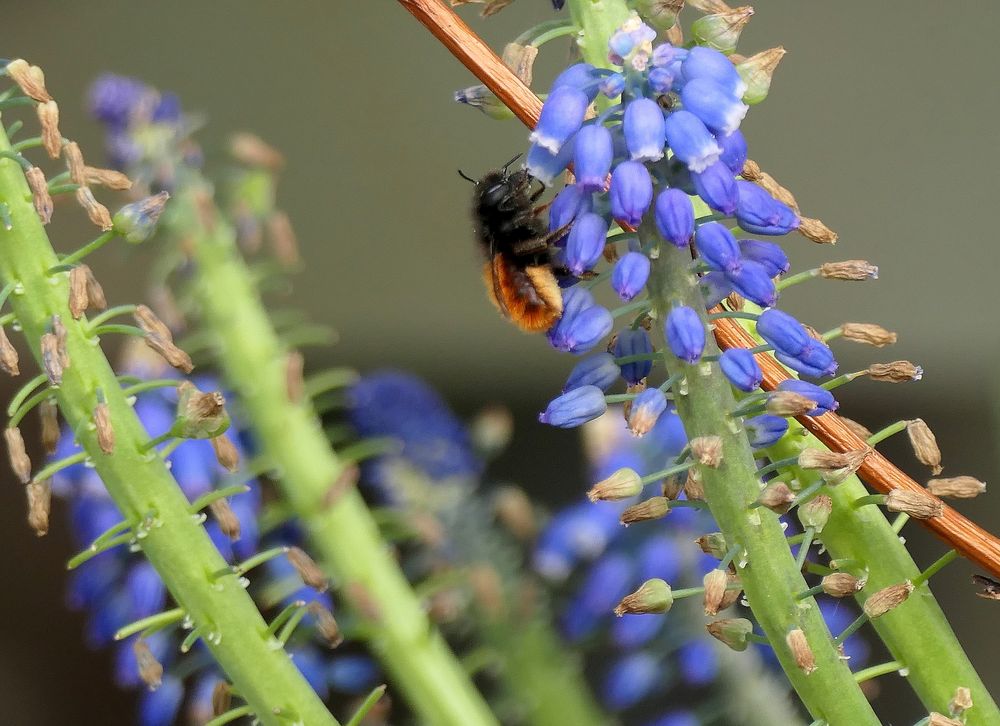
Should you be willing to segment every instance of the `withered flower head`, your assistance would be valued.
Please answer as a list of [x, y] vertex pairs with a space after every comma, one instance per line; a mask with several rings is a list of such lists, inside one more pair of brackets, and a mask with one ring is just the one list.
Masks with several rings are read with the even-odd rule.
[[878, 279], [879, 268], [864, 260], [846, 260], [848, 261], [823, 263], [820, 267], [820, 274], [823, 278], [852, 281], [863, 281], [871, 279]]
[[913, 451], [919, 461], [930, 468], [934, 476], [942, 472], [942, 456], [933, 432], [923, 420], [918, 418], [907, 422], [907, 432]]
[[895, 489], [886, 494], [885, 505], [889, 511], [905, 513], [915, 519], [927, 519], [941, 516], [943, 512], [943, 504], [929, 493], [922, 490]]
[[627, 508], [620, 514], [620, 521], [622, 525], [627, 526], [633, 523], [661, 518], [667, 515], [670, 511], [669, 500], [661, 496], [655, 496]]

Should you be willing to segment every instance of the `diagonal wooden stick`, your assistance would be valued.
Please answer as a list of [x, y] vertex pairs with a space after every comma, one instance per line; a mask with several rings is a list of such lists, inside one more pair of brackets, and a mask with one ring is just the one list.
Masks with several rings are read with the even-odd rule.
[[[502, 61], [484, 41], [453, 11], [438, 0], [398, 0], [419, 21], [530, 129], [536, 125], [543, 103]], [[918, 521], [961, 554], [995, 576], [1000, 578], [1000, 539], [993, 535], [945, 504], [941, 516]], [[934, 496], [877, 451], [873, 451], [861, 466], [858, 473], [865, 482], [883, 494], [897, 489], [918, 490], [926, 496]], [[863, 448], [866, 444], [833, 412], [817, 418], [804, 416], [797, 419], [832, 451], [841, 452]], [[738, 323], [729, 319], [715, 320], [715, 336], [721, 348], [754, 348], [758, 343]], [[785, 369], [770, 356], [757, 356], [764, 374], [763, 389], [772, 390], [789, 377]]]

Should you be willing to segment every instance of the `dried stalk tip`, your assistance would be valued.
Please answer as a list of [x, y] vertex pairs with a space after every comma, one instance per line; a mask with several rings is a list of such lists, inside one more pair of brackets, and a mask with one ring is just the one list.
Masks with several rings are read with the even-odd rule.
[[113, 453], [115, 446], [115, 436], [110, 417], [110, 412], [107, 404], [102, 402], [95, 407], [93, 415], [93, 421], [95, 425], [98, 442], [102, 452], [109, 455]]
[[6, 65], [5, 72], [19, 87], [24, 94], [39, 103], [45, 103], [53, 99], [47, 90], [43, 71], [37, 66], [30, 65], [26, 60], [20, 58], [11, 61]]
[[949, 705], [949, 709], [952, 714], [959, 716], [974, 706], [970, 688], [958, 686], [956, 690], [955, 694]]
[[219, 391], [203, 392], [188, 381], [183, 381], [177, 386], [178, 398], [175, 420], [170, 433], [179, 438], [201, 439], [218, 437], [228, 429], [230, 421], [225, 405], [225, 398]]
[[779, 391], [771, 391], [767, 397], [765, 407], [768, 412], [774, 415], [784, 417], [795, 417], [805, 415], [817, 407], [817, 402], [801, 394], [790, 391]]
[[717, 468], [722, 461], [723, 457], [723, 448], [721, 436], [704, 436], [695, 438], [690, 441], [691, 453], [696, 461], [705, 466], [713, 468]]
[[724, 608], [724, 601], [726, 598], [727, 590], [730, 580], [727, 571], [719, 569], [713, 569], [707, 573], [703, 578], [704, 594], [704, 611], [705, 615], [712, 616], [717, 615], [720, 610]]
[[748, 158], [744, 163], [740, 176], [747, 181], [756, 182], [760, 180], [762, 171], [759, 165], [754, 161]]
[[869, 429], [855, 420], [840, 415], [840, 420], [850, 429], [853, 434], [863, 441], [865, 441], [870, 438], [873, 434]]
[[607, 478], [596, 484], [586, 493], [591, 502], [604, 501], [614, 501], [631, 498], [640, 494], [643, 488], [643, 482], [638, 473], [629, 468], [623, 468], [616, 471]]
[[163, 357], [169, 364], [185, 373], [190, 373], [194, 367], [190, 357], [173, 343], [172, 334], [165, 324], [146, 305], [139, 305], [133, 315], [134, 319], [145, 334], [145, 341], [148, 346]]
[[923, 490], [895, 489], [886, 494], [885, 505], [888, 510], [894, 512], [902, 512], [915, 519], [928, 519], [942, 516], [944, 504]]
[[963, 722], [943, 715], [937, 712], [931, 712], [927, 722], [929, 726], [963, 726]]
[[75, 196], [78, 203], [85, 211], [90, 221], [96, 226], [103, 231], [110, 231], [113, 227], [113, 222], [110, 213], [107, 208], [96, 200], [90, 188], [83, 186], [76, 190]]
[[942, 470], [942, 456], [933, 432], [923, 420], [918, 418], [907, 422], [906, 430], [914, 453], [919, 462], [929, 467], [936, 477]]
[[332, 612], [317, 601], [312, 601], [308, 606], [308, 611], [313, 617], [315, 621], [316, 629], [328, 647], [332, 649], [340, 645], [344, 639], [337, 622]]
[[806, 638], [805, 633], [800, 629], [797, 628], [790, 631], [786, 637], [786, 643], [798, 667], [807, 675], [815, 671], [817, 667], [814, 656]]
[[60, 155], [62, 148], [62, 137], [59, 127], [59, 110], [56, 102], [51, 100], [37, 106], [36, 113], [41, 129], [41, 137], [44, 148], [51, 159], [57, 159]]
[[872, 620], [885, 614], [904, 602], [914, 590], [912, 583], [908, 580], [902, 583], [884, 588], [871, 595], [865, 602], [863, 606], [864, 613]]
[[669, 500], [661, 496], [655, 496], [627, 508], [623, 510], [620, 516], [620, 522], [623, 526], [627, 526], [633, 523], [661, 518], [666, 516], [670, 511]]
[[654, 578], [644, 582], [635, 592], [625, 596], [615, 608], [614, 613], [618, 618], [628, 614], [660, 614], [668, 612], [671, 608], [673, 603], [673, 597], [670, 585], [665, 580]]
[[240, 522], [238, 517], [232, 509], [227, 499], [222, 498], [214, 501], [209, 504], [209, 508], [219, 527], [223, 534], [231, 540], [237, 540], [240, 538], [241, 528]]
[[23, 484], [27, 484], [31, 479], [31, 462], [26, 452], [24, 441], [19, 428], [15, 427], [7, 427], [4, 433], [7, 446], [9, 459], [11, 467], [18, 479]]
[[531, 45], [527, 46], [512, 42], [505, 45], [502, 55], [502, 59], [505, 64], [526, 86], [531, 86], [533, 73], [533, 64], [538, 54], [538, 47]]
[[704, 485], [701, 472], [696, 467], [688, 470], [686, 479], [684, 485], [684, 490], [687, 499], [695, 501], [704, 501], [705, 497]]
[[43, 171], [38, 167], [33, 166], [25, 172], [25, 176], [32, 193], [32, 197], [33, 205], [43, 225], [47, 225], [51, 220], [54, 209], [53, 202], [48, 189], [48, 185]]
[[58, 418], [58, 407], [54, 400], [45, 400], [40, 403], [38, 407], [41, 426], [41, 438], [44, 450], [47, 455], [52, 455], [56, 451], [61, 434]]
[[676, 499], [683, 490], [686, 477], [686, 473], [683, 480], [680, 476], [675, 475], [669, 476], [664, 479], [661, 484], [661, 495], [670, 500]]
[[38, 537], [47, 534], [49, 527], [49, 519], [51, 507], [51, 479], [46, 479], [41, 481], [31, 481], [26, 487], [28, 510], [27, 518], [29, 525]]
[[136, 662], [139, 676], [145, 685], [152, 691], [160, 687], [164, 670], [162, 664], [158, 661], [144, 638], [138, 638], [133, 642], [132, 647]]
[[749, 620], [742, 618], [722, 619], [711, 622], [706, 627], [709, 634], [735, 651], [740, 652], [746, 650], [750, 641], [749, 637], [753, 630], [753, 625]]
[[293, 268], [298, 266], [301, 260], [299, 253], [297, 238], [289, 217], [285, 212], [278, 210], [271, 213], [266, 222], [269, 240], [272, 252], [279, 263], [286, 268]]
[[50, 385], [56, 387], [60, 385], [64, 369], [61, 362], [63, 357], [59, 353], [59, 345], [57, 337], [54, 333], [46, 333], [41, 336], [40, 345], [42, 358], [43, 368], [48, 378]]
[[840, 262], [823, 263], [820, 267], [820, 276], [827, 279], [831, 279], [851, 281], [865, 281], [871, 279], [878, 279], [879, 273], [879, 268], [864, 260], [847, 260]]
[[239, 468], [240, 458], [239, 453], [235, 445], [225, 433], [210, 439], [218, 463], [230, 472], [235, 472]]
[[800, 223], [798, 228], [798, 232], [808, 239], [818, 244], [835, 244], [838, 239], [838, 235], [818, 219], [800, 216]]
[[745, 298], [738, 293], [732, 291], [724, 300], [727, 308], [732, 311], [742, 311], [745, 305]]
[[780, 515], [786, 513], [789, 509], [792, 502], [794, 501], [795, 495], [787, 485], [783, 482], [775, 482], [767, 486], [760, 495], [757, 500], [761, 505]]
[[79, 264], [76, 269], [83, 269], [86, 275], [88, 300], [90, 309], [101, 311], [107, 308], [107, 301], [102, 287], [90, 268], [84, 264]]
[[878, 381], [892, 383], [901, 383], [920, 380], [923, 375], [923, 368], [908, 361], [901, 360], [882, 364], [872, 364], [865, 373], [872, 379]]
[[323, 572], [316, 563], [305, 551], [298, 547], [290, 547], [287, 553], [287, 558], [306, 585], [320, 592], [325, 592], [329, 586], [328, 580]]
[[84, 166], [83, 171], [84, 184], [91, 186], [99, 186], [116, 191], [125, 191], [131, 189], [133, 184], [129, 177], [123, 173], [116, 170], [100, 168], [88, 166]]
[[836, 485], [856, 472], [863, 462], [872, 451], [871, 447], [866, 446], [866, 448], [839, 453], [823, 449], [809, 448], [803, 450], [799, 455], [798, 464], [801, 468], [819, 470], [828, 484]]
[[970, 476], [959, 476], [950, 478], [937, 478], [929, 480], [927, 484], [927, 490], [935, 496], [949, 498], [973, 498], [986, 491], [986, 483]]
[[833, 597], [840, 598], [853, 595], [863, 589], [866, 583], [866, 579], [856, 577], [848, 573], [842, 572], [836, 572], [822, 578], [821, 583], [824, 592]]
[[725, 555], [728, 550], [728, 547], [724, 535], [720, 532], [714, 532], [700, 536], [695, 542], [701, 548], [702, 552], [721, 560]]
[[78, 266], [70, 270], [69, 279], [69, 291], [68, 306], [72, 316], [75, 320], [79, 320], [89, 305], [89, 297], [87, 289], [87, 271]]
[[11, 376], [19, 376], [19, 357], [17, 352], [10, 341], [3, 326], [0, 326], [0, 368], [6, 373]]
[[60, 315], [52, 315], [51, 322], [52, 331], [56, 337], [57, 344], [56, 348], [60, 363], [64, 371], [70, 367], [70, 361], [68, 356], [67, 343], [67, 330], [61, 320]]
[[71, 181], [75, 184], [86, 186], [85, 164], [81, 150], [77, 142], [68, 142], [64, 147], [63, 151], [67, 168], [69, 172]]
[[523, 490], [515, 486], [503, 486], [497, 492], [493, 501], [494, 512], [497, 519], [504, 528], [520, 541], [525, 542], [531, 541], [538, 532], [538, 523], [532, 503], [530, 499]]
[[[759, 170], [758, 166], [759, 175], [755, 182], [764, 189], [774, 198], [783, 203], [798, 213], [799, 208], [796, 200], [791, 192], [776, 181], [772, 176], [765, 172]], [[802, 218], [803, 223], [808, 218]], [[836, 239], [836, 235], [834, 235], [834, 242]]]
[[289, 401], [296, 404], [301, 403], [304, 397], [304, 356], [298, 351], [292, 351], [287, 354], [285, 370], [287, 396]]
[[842, 338], [880, 348], [897, 342], [897, 334], [876, 324], [860, 323], [844, 323], [841, 327]]

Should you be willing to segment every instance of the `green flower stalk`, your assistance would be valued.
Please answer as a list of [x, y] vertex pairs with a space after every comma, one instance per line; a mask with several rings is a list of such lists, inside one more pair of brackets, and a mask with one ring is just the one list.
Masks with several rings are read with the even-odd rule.
[[[141, 425], [86, 319], [74, 319], [69, 306], [70, 288], [67, 273], [58, 270], [61, 262], [48, 240], [18, 155], [13, 149], [4, 129], [0, 129], [0, 202], [5, 222], [0, 227], [0, 281], [13, 291], [6, 300], [38, 363], [48, 374], [59, 408], [131, 529], [128, 541], [142, 550], [192, 624], [203, 636], [207, 647], [260, 722], [276, 726], [290, 723], [337, 724], [276, 640], [267, 635], [267, 625], [235, 575], [213, 579], [210, 575], [228, 567], [200, 525], [200, 520], [176, 484], [162, 458], [148, 451], [150, 437]], [[95, 422], [95, 414], [114, 429], [113, 449], [107, 445], [106, 428]], [[92, 194], [82, 200], [98, 216]]]

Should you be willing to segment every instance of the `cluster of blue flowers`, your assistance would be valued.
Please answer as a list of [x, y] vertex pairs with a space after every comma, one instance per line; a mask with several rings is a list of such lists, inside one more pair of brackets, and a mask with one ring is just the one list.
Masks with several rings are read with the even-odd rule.
[[[625, 303], [637, 298], [648, 281], [654, 249], [644, 249], [633, 231], [645, 222], [652, 224], [667, 243], [697, 252], [699, 282], [706, 308], [712, 308], [733, 293], [764, 309], [756, 328], [781, 362], [803, 375], [818, 377], [834, 374], [837, 365], [829, 348], [789, 314], [773, 309], [777, 296], [774, 279], [788, 271], [789, 261], [779, 245], [767, 240], [739, 239], [722, 219], [733, 218], [738, 229], [758, 236], [782, 236], [800, 227], [800, 215], [756, 184], [738, 178], [747, 159], [747, 145], [739, 127], [749, 107], [741, 99], [747, 87], [732, 62], [721, 52], [707, 47], [678, 48], [667, 43], [654, 46], [655, 32], [634, 16], [611, 38], [609, 58], [620, 70], [598, 69], [586, 63], [575, 64], [558, 75], [546, 100], [525, 163], [528, 171], [548, 185], [573, 163], [574, 181], [559, 191], [550, 208], [549, 228], [556, 230], [573, 223], [555, 258], [576, 277], [590, 275], [603, 254], [617, 258], [609, 275], [613, 289]], [[635, 392], [651, 369], [651, 362], [635, 362], [636, 355], [652, 357], [655, 349], [641, 325], [619, 331], [609, 351], [586, 359], [575, 368], [563, 393], [541, 416], [542, 422], [565, 427], [579, 426], [606, 411], [605, 392], [620, 378]], [[570, 279], [564, 292], [564, 313], [547, 337], [555, 348], [578, 355], [593, 350], [614, 330], [614, 314], [597, 302], [589, 287]], [[694, 309], [678, 304], [662, 322], [669, 354], [688, 365], [702, 361], [708, 332]], [[735, 349], [722, 354], [721, 370], [738, 390], [750, 393], [758, 388], [763, 374], [751, 353]], [[665, 391], [653, 387], [639, 392], [633, 407], [632, 431], [641, 436], [667, 408]], [[782, 419], [768, 414], [746, 421], [756, 445], [765, 446], [779, 438], [785, 427]], [[603, 110], [593, 119], [586, 118], [595, 100]], [[627, 240], [628, 250], [619, 254], [618, 243]], [[806, 383], [809, 394], [822, 395], [816, 387]]]

